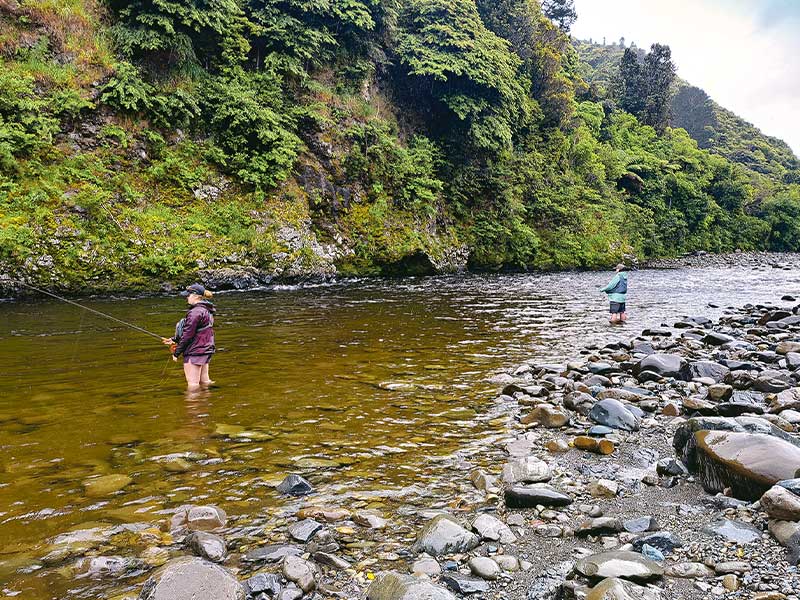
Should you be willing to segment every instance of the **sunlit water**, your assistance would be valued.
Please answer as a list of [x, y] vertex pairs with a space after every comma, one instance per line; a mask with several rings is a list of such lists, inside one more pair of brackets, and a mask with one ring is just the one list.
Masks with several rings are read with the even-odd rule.
[[[315, 287], [217, 295], [217, 342], [219, 350], [210, 367], [218, 387], [192, 398], [185, 398], [182, 372], [158, 341], [65, 304], [33, 301], [0, 303], [0, 595], [21, 592], [23, 598], [101, 597], [126, 587], [118, 582], [77, 580], [68, 565], [42, 567], [40, 559], [50, 548], [47, 540], [66, 531], [91, 525], [162, 521], [170, 509], [185, 503], [215, 503], [245, 523], [279, 512], [283, 503], [271, 486], [289, 472], [305, 473], [331, 505], [414, 486], [433, 491], [444, 475], [440, 460], [491, 431], [492, 401], [497, 388], [490, 377], [525, 360], [558, 361], [573, 356], [582, 346], [625, 338], [683, 315], [718, 316], [725, 306], [748, 303], [779, 303], [783, 293], [800, 293], [800, 277], [793, 271], [740, 268], [634, 272], [630, 276], [629, 325], [611, 328], [606, 321], [607, 300], [597, 290], [611, 278], [607, 273], [483, 276], [351, 282]], [[86, 300], [85, 304], [167, 336], [183, 312], [182, 299], [162, 297], [130, 300]], [[132, 478], [130, 485], [107, 497], [86, 498], [82, 483], [95, 475], [122, 474]], [[187, 472], [173, 472], [157, 457], [180, 452], [195, 452]], [[133, 590], [141, 578], [126, 583]]]

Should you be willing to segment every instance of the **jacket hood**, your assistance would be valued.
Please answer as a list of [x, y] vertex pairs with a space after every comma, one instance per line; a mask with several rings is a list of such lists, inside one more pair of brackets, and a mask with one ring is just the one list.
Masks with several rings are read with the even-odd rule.
[[203, 307], [211, 313], [214, 314], [216, 310], [215, 306], [210, 301], [206, 300], [202, 300], [196, 304], [192, 306], [188, 309], [190, 311], [195, 308], [201, 306]]

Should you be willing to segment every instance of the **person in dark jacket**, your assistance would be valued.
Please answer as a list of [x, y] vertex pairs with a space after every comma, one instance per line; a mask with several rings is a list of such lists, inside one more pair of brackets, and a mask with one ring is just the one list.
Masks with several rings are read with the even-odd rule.
[[172, 338], [164, 338], [163, 342], [172, 347], [173, 355], [173, 360], [177, 361], [179, 356], [183, 355], [184, 371], [189, 390], [195, 390], [203, 386], [208, 386], [214, 383], [209, 376], [209, 363], [215, 351], [215, 341], [213, 328], [215, 308], [209, 299], [214, 295], [198, 282], [189, 286], [181, 295], [187, 297], [187, 302], [190, 306], [183, 321], [176, 328], [176, 335]]

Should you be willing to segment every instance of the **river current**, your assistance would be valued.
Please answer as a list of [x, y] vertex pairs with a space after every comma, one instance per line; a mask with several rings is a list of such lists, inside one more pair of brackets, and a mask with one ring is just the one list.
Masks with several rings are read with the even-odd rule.
[[[629, 323], [619, 328], [608, 325], [606, 297], [598, 291], [612, 276], [607, 273], [496, 275], [361, 281], [216, 295], [218, 353], [210, 366], [216, 388], [186, 397], [182, 372], [158, 341], [71, 306], [53, 301], [0, 302], [0, 596], [46, 599], [111, 597], [135, 591], [145, 573], [123, 581], [87, 578], [72, 562], [53, 559], [54, 538], [72, 530], [144, 522], [163, 525], [172, 509], [186, 503], [221, 505], [239, 525], [256, 524], [263, 528], [287, 506], [272, 488], [290, 471], [305, 474], [328, 505], [376, 504], [412, 488], [434, 500], [446, 477], [445, 461], [476, 440], [492, 435], [493, 419], [498, 416], [496, 375], [527, 360], [563, 362], [587, 345], [631, 338], [644, 328], [670, 323], [683, 315], [719, 316], [726, 307], [752, 303], [781, 304], [781, 295], [800, 293], [800, 275], [794, 270], [738, 268], [632, 272], [629, 285]], [[184, 312], [184, 300], [176, 296], [136, 299], [86, 299], [84, 304], [167, 336]], [[111, 474], [130, 479], [119, 491], [94, 494], [86, 483]], [[120, 554], [142, 550], [133, 543], [113, 547]]]

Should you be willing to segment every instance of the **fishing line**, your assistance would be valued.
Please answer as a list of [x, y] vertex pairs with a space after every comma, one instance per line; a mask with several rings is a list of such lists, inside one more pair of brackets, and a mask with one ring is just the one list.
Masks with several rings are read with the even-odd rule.
[[18, 283], [35, 291], [52, 297], [63, 302], [70, 304], [121, 324], [155, 338], [162, 340], [163, 336], [156, 334], [136, 325], [127, 322], [97, 310], [93, 309], [50, 292], [36, 287], [32, 285], [19, 281]]

